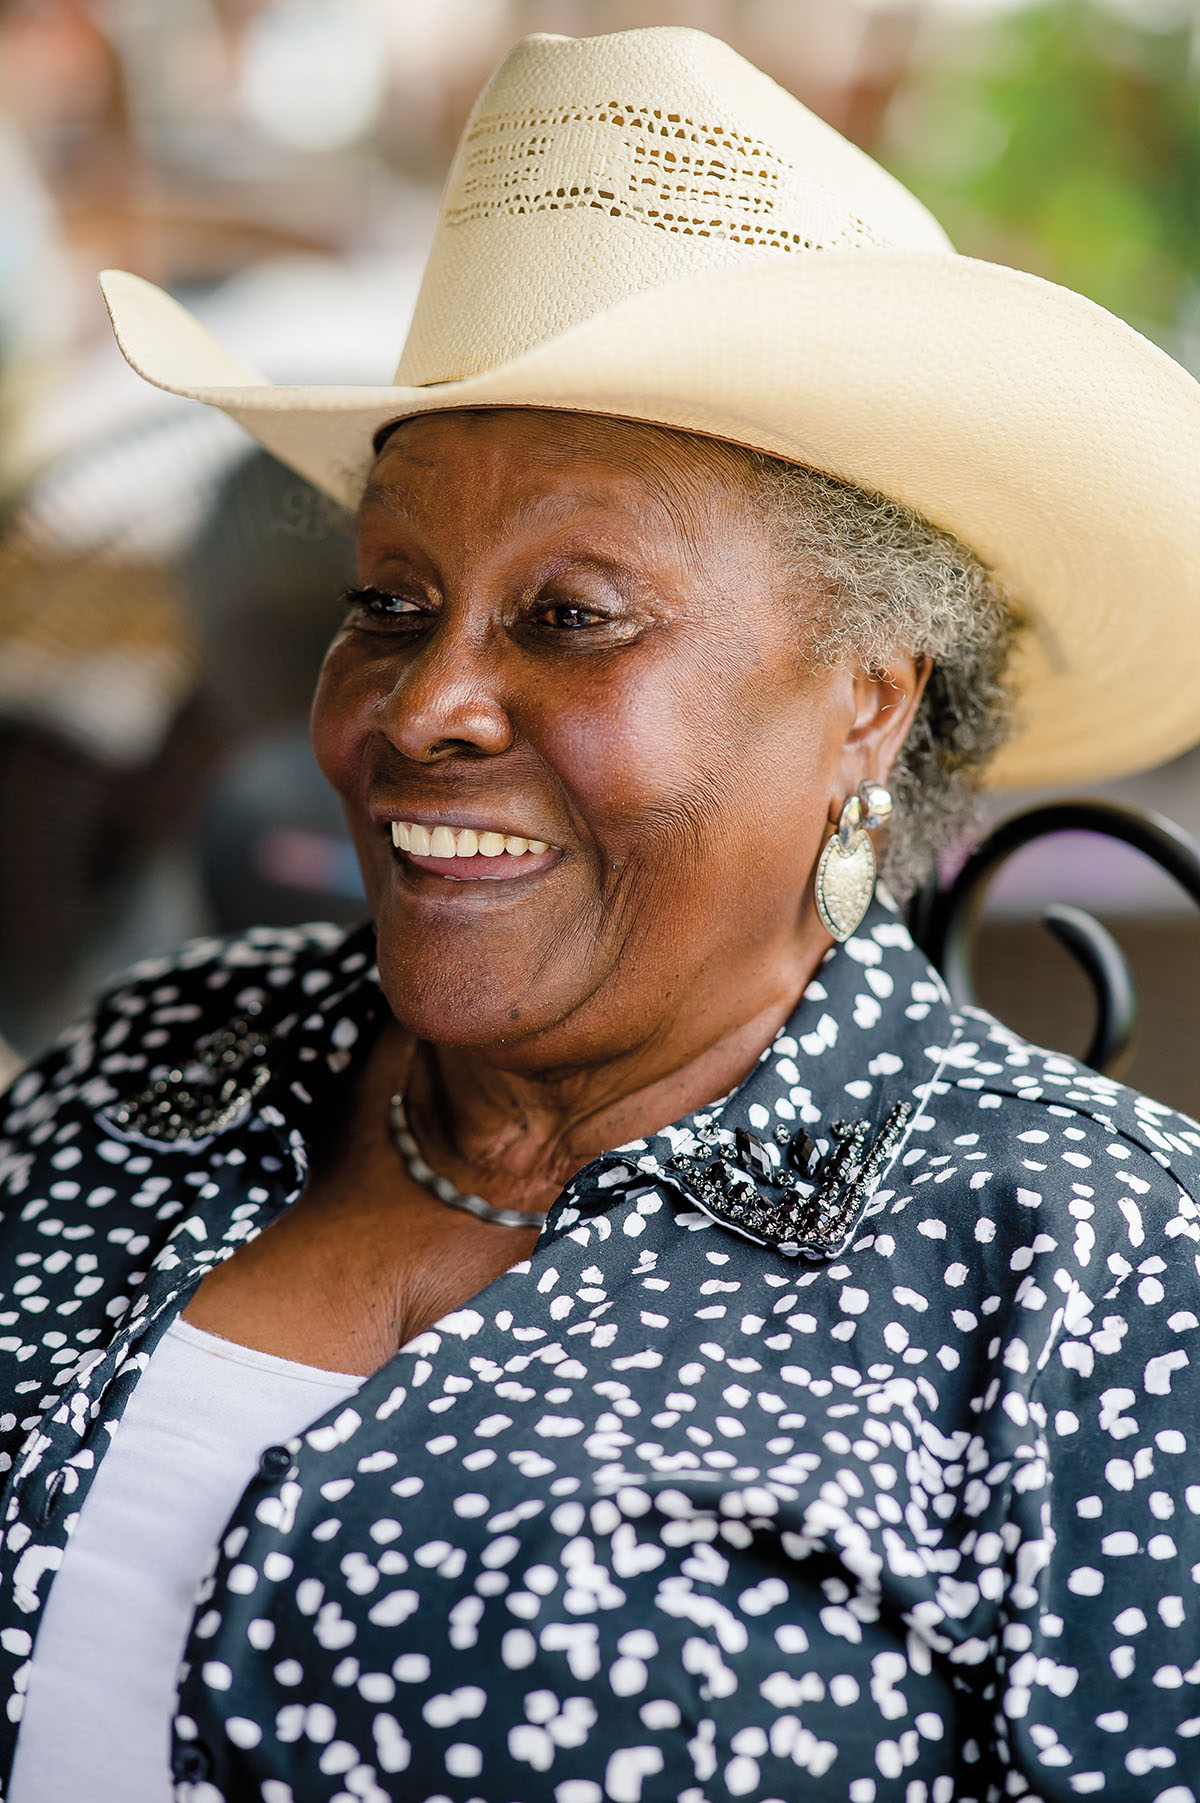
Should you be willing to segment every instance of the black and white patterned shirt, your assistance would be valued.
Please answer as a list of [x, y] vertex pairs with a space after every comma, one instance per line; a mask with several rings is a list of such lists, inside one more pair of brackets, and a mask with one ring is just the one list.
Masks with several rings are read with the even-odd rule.
[[[785, 1030], [730, 1099], [581, 1171], [554, 1206], [532, 1256], [417, 1338], [303, 1436], [265, 1449], [198, 1590], [170, 1743], [177, 1803], [651, 1803], [814, 1798], [863, 1803], [953, 1803], [1013, 1797], [1191, 1803], [1200, 1795], [1200, 1470], [1198, 1129], [1191, 1121], [1020, 1040], [973, 1010], [959, 1017], [897, 920], [877, 904], [857, 936], [827, 959]], [[203, 942], [141, 967], [8, 1094], [0, 1144], [0, 1459], [4, 1477], [0, 1648], [6, 1704], [0, 1774], [9, 1768], [39, 1617], [90, 1480], [154, 1345], [204, 1273], [274, 1219], [303, 1189], [311, 1125], [338, 1108], [384, 1011], [369, 932], [314, 928]], [[786, 1256], [774, 1225], [807, 1208], [807, 1256]]]

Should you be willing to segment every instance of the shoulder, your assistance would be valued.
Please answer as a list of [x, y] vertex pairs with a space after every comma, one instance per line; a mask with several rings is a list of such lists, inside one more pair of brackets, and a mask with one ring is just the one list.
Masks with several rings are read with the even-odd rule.
[[937, 1041], [924, 1049], [925, 1079], [915, 1087], [915, 1128], [886, 1182], [899, 1210], [917, 1209], [921, 1231], [941, 1239], [952, 1271], [969, 1271], [982, 1294], [1019, 1307], [1025, 1335], [1037, 1339], [1039, 1315], [1050, 1338], [1083, 1325], [1089, 1315], [1136, 1320], [1153, 1336], [1194, 1321], [1200, 1248], [1200, 1124], [1064, 1055], [1033, 1046], [978, 1009], [941, 1017]]
[[[879, 1125], [900, 1102], [912, 1110], [899, 1163], [890, 1169], [893, 1178], [909, 1171], [948, 1184], [951, 1168], [986, 1167], [1051, 1198], [1071, 1198], [1075, 1185], [1123, 1167], [1129, 1191], [1141, 1183], [1157, 1194], [1200, 1196], [1200, 1125], [1061, 1053], [1035, 1046], [978, 1007], [955, 1008], [942, 980], [898, 919], [875, 915], [869, 931], [850, 940], [826, 963], [804, 1000], [824, 1002], [825, 1012], [814, 1021], [812, 1007], [794, 1016], [784, 1050], [804, 1052], [814, 1076], [808, 1122], [851, 1105]], [[781, 1079], [793, 1075], [794, 1062], [776, 1063]]]
[[1067, 1055], [1032, 1045], [982, 1010], [970, 1007], [948, 1017], [950, 1028], [943, 1045], [926, 1048], [929, 1112], [941, 1115], [954, 1140], [975, 1134], [982, 1149], [1006, 1153], [1016, 1169], [1042, 1175], [1048, 1185], [1063, 1184], [1072, 1189], [1088, 1181], [1084, 1174], [1121, 1176], [1129, 1187], [1180, 1188], [1193, 1198], [1200, 1194], [1200, 1124], [1176, 1110], [1087, 1067]]
[[101, 996], [100, 1007], [121, 1007], [137, 997], [168, 1001], [170, 991], [197, 999], [206, 995], [216, 998], [214, 1005], [256, 979], [277, 988], [294, 974], [325, 966], [336, 967], [339, 954], [362, 936], [362, 927], [349, 928], [322, 921], [291, 927], [257, 926], [238, 934], [202, 936], [188, 941], [173, 951], [140, 960], [115, 979]]
[[18, 1075], [0, 1104], [0, 1132], [17, 1135], [35, 1126], [53, 1104], [76, 1100], [90, 1107], [105, 1107], [123, 1092], [187, 1063], [204, 1043], [239, 1019], [273, 1019], [296, 1011], [372, 964], [375, 944], [369, 927], [346, 928], [326, 922], [293, 927], [256, 927], [238, 935], [198, 937], [170, 953], [143, 959], [116, 978], [88, 1013], [61, 1034], [43, 1056]]

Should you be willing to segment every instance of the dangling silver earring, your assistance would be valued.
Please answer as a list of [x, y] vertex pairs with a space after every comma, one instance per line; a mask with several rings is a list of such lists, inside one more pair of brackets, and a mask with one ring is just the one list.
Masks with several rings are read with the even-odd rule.
[[884, 824], [894, 809], [890, 792], [879, 784], [863, 782], [856, 794], [845, 801], [837, 827], [821, 854], [815, 877], [815, 901], [822, 924], [839, 944], [852, 936], [867, 912], [874, 895], [877, 870], [876, 858], [869, 832]]

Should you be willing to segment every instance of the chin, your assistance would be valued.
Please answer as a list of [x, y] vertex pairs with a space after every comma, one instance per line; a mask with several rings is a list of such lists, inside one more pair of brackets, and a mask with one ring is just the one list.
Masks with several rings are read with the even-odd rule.
[[[543, 991], [535, 1009], [527, 992], [529, 956], [490, 956], [482, 943], [453, 944], [463, 935], [451, 935], [451, 943], [429, 944], [430, 935], [403, 933], [397, 938], [380, 927], [378, 939], [378, 963], [383, 993], [399, 1025], [427, 1043], [497, 1056], [559, 1027], [571, 1010], [549, 1004]], [[520, 983], [503, 980], [516, 974], [525, 979]]]

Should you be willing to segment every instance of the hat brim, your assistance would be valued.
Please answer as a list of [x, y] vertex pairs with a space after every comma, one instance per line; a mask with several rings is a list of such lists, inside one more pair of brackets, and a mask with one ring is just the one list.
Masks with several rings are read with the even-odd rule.
[[963, 257], [870, 250], [754, 260], [641, 293], [497, 367], [427, 387], [292, 387], [263, 383], [162, 290], [126, 272], [106, 271], [101, 284], [123, 355], [151, 383], [221, 408], [292, 469], [347, 506], [356, 506], [373, 460], [373, 437], [385, 423], [437, 410], [520, 406], [594, 413], [667, 425], [745, 444], [898, 499], [970, 546], [1008, 585], [1034, 621], [1018, 656], [1019, 730], [988, 773], [993, 787], [1020, 787], [1125, 774], [1173, 757], [1200, 740], [1200, 383], [1123, 321], [1071, 291], [1018, 271]]

